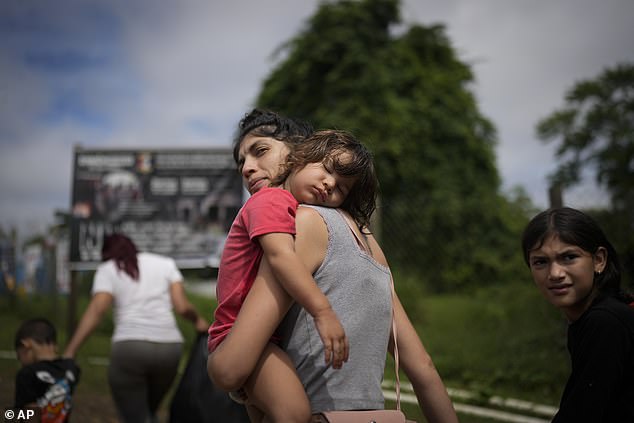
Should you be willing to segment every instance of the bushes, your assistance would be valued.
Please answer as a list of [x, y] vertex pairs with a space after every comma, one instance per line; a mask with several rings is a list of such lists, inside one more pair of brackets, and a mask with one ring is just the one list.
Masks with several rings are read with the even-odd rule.
[[[453, 387], [463, 387], [486, 395], [491, 394], [510, 396], [552, 404], [557, 404], [569, 371], [566, 347], [566, 324], [559, 312], [543, 300], [532, 284], [509, 283], [508, 285], [480, 289], [473, 294], [462, 294], [422, 297], [416, 292], [417, 302], [412, 299], [413, 295], [400, 293], [400, 298], [407, 298], [405, 306], [423, 341], [447, 385]], [[407, 290], [405, 283], [401, 290]]]
[[[394, 280], [400, 298], [448, 387], [465, 388], [481, 393], [515, 397], [555, 405], [558, 401], [569, 370], [565, 336], [566, 324], [559, 312], [542, 298], [530, 281], [480, 289], [471, 294], [464, 293], [437, 295], [429, 295], [415, 278], [397, 275]], [[56, 305], [49, 297], [19, 297], [15, 308], [9, 306], [6, 297], [0, 298], [2, 320], [7, 328], [1, 338], [2, 350], [13, 350], [13, 333], [21, 320], [38, 315], [49, 317], [57, 325], [60, 347], [66, 343], [65, 322], [67, 304], [64, 297], [60, 297]], [[82, 348], [80, 360], [93, 356], [108, 357], [112, 322], [109, 315]], [[211, 319], [215, 301], [190, 294], [190, 300], [207, 319]], [[179, 325], [186, 339], [185, 352], [195, 335], [193, 326], [179, 317]], [[83, 313], [89, 297], [81, 295], [77, 315]], [[392, 362], [388, 361], [386, 375], [390, 378]]]

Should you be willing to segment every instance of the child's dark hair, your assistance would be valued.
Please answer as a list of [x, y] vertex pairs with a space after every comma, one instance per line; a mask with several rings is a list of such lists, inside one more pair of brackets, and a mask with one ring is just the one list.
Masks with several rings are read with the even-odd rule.
[[22, 345], [22, 341], [26, 339], [32, 339], [39, 344], [57, 344], [56, 330], [53, 324], [46, 318], [39, 317], [30, 319], [22, 323], [15, 334], [15, 350]]
[[297, 119], [284, 116], [270, 110], [260, 109], [256, 108], [244, 116], [239, 123], [233, 142], [233, 156], [236, 163], [239, 161], [239, 152], [240, 146], [245, 137], [250, 134], [262, 137], [269, 137], [285, 143], [290, 146], [297, 143], [300, 143], [313, 132], [313, 127], [307, 122]]
[[521, 244], [525, 262], [530, 266], [529, 257], [532, 250], [539, 247], [551, 236], [557, 236], [562, 242], [579, 247], [591, 254], [595, 254], [600, 247], [604, 247], [607, 252], [607, 260], [605, 268], [602, 273], [595, 273], [594, 282], [600, 292], [612, 296], [629, 303], [634, 301], [634, 296], [621, 288], [621, 270], [618, 255], [615, 249], [609, 241], [600, 227], [594, 219], [580, 211], [569, 207], [563, 207], [549, 209], [538, 214], [529, 222], [524, 231]]
[[102, 246], [102, 260], [106, 261], [111, 259], [115, 261], [117, 268], [124, 271], [126, 273], [134, 280], [138, 280], [139, 274], [137, 254], [138, 252], [136, 247], [132, 240], [124, 235], [115, 233], [106, 236]]
[[[350, 133], [340, 130], [323, 130], [316, 132], [301, 143], [294, 146], [288, 156], [283, 171], [271, 185], [279, 185], [289, 176], [292, 171], [302, 168], [308, 164], [325, 162], [332, 166], [333, 170], [344, 177], [356, 177], [357, 179], [340, 208], [348, 212], [361, 228], [368, 228], [371, 216], [376, 208], [376, 200], [378, 192], [378, 183], [373, 162], [373, 157], [369, 150]], [[344, 153], [351, 155], [350, 160], [342, 161], [338, 158]]]

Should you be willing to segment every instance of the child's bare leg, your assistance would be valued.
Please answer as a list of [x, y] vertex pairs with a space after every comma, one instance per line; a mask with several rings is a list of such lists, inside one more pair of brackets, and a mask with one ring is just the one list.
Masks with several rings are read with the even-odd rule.
[[274, 343], [268, 343], [252, 374], [248, 379], [244, 387], [247, 393], [249, 406], [255, 407], [265, 415], [262, 421], [298, 423], [308, 423], [311, 418], [311, 408], [303, 386], [298, 378], [294, 365], [286, 353]]
[[267, 262], [263, 259], [256, 278], [251, 289], [248, 294], [230, 333], [209, 357], [207, 364], [208, 374], [217, 386], [226, 391], [234, 391], [242, 387], [254, 368], [274, 332], [292, 304], [292, 299], [276, 280]]
[[254, 406], [246, 405], [246, 407], [247, 413], [251, 423], [261, 423], [265, 422], [264, 417], [265, 417], [263, 413], [256, 407]]

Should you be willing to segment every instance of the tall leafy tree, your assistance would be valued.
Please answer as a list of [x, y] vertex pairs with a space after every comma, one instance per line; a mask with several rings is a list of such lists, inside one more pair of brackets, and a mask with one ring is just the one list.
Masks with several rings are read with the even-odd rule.
[[559, 164], [557, 170], [550, 176], [552, 183], [567, 187], [580, 183], [584, 170], [594, 172], [598, 184], [606, 189], [611, 199], [611, 210], [594, 211], [620, 252], [629, 282], [634, 282], [634, 63], [624, 63], [606, 69], [595, 78], [578, 82], [566, 93], [564, 106], [540, 121], [537, 126], [537, 135], [545, 142], [558, 142], [556, 153]]
[[399, 25], [399, 0], [346, 0], [323, 3], [301, 32], [281, 48], [284, 57], [264, 83], [257, 104], [308, 119], [317, 126], [350, 130], [373, 149], [381, 186], [381, 226], [382, 242], [394, 268], [414, 273], [432, 289], [441, 291], [473, 285], [476, 279], [482, 282], [497, 282], [517, 274], [519, 257], [517, 239], [523, 217], [516, 206], [499, 195], [500, 179], [495, 166], [494, 146], [496, 141], [494, 127], [479, 111], [470, 87], [473, 77], [470, 67], [458, 59], [442, 26]]
[[609, 191], [614, 208], [634, 207], [634, 64], [622, 64], [607, 69], [594, 79], [577, 82], [565, 95], [566, 105], [539, 122], [537, 128], [538, 137], [546, 142], [557, 141], [558, 145], [556, 153], [559, 163], [557, 170], [551, 177], [552, 181], [565, 187], [580, 183], [583, 169], [595, 169], [597, 182]]

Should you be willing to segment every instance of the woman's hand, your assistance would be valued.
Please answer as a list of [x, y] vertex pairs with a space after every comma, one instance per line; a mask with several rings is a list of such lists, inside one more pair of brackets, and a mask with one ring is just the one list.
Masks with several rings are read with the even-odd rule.
[[199, 315], [196, 320], [194, 324], [197, 333], [207, 333], [209, 328], [210, 324], [206, 319]]
[[175, 312], [192, 323], [198, 333], [204, 333], [208, 331], [209, 326], [209, 322], [201, 316], [187, 298], [185, 290], [182, 281], [177, 281], [170, 284], [170, 295], [173, 307]]

